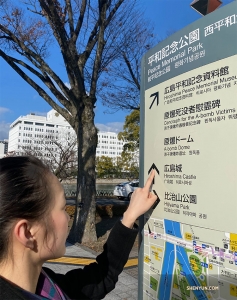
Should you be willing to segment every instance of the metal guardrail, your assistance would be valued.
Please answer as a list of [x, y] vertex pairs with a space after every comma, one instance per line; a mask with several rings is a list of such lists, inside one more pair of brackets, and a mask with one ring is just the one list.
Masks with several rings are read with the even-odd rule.
[[[113, 196], [113, 190], [98, 190], [96, 191], [96, 195], [97, 197], [104, 196]], [[76, 196], [76, 191], [74, 190], [65, 190], [65, 196], [68, 197]]]
[[70, 197], [75, 196], [76, 198], [76, 191], [72, 190], [65, 190], [64, 193], [65, 191], [65, 196], [68, 197]]
[[96, 196], [113, 196], [113, 190], [97, 190], [96, 192]]

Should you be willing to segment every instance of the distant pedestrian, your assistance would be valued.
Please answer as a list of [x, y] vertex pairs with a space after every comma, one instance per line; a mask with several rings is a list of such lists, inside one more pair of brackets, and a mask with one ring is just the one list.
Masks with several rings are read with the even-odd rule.
[[68, 272], [64, 275], [55, 273], [51, 270], [42, 266], [47, 260], [62, 257], [65, 252], [65, 244], [68, 233], [68, 225], [69, 217], [65, 209], [66, 204], [63, 187], [58, 180], [39, 159], [32, 157], [7, 157], [0, 160], [0, 300], [11, 300], [20, 299], [24, 300], [45, 299], [59, 300], [74, 299], [101, 299], [113, 289], [123, 268], [126, 263], [137, 234], [138, 228], [133, 228], [135, 220], [153, 205], [157, 197], [149, 191], [155, 174], [153, 170], [144, 187], [139, 188], [134, 192], [127, 210], [124, 214], [122, 221], [117, 222], [112, 230], [101, 254], [97, 256], [96, 262], [84, 267], [84, 269], [75, 269]]

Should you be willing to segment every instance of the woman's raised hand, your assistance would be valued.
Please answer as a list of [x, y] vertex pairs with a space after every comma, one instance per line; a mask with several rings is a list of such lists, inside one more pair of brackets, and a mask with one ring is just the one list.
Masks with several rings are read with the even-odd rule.
[[128, 208], [124, 214], [123, 216], [122, 223], [126, 226], [130, 228], [132, 228], [134, 223], [138, 217], [145, 213], [146, 212], [150, 209], [157, 199], [157, 196], [151, 192], [150, 191], [150, 190], [153, 180], [155, 176], [155, 170], [152, 170], [152, 171], [146, 182], [144, 187], [142, 188], [137, 188], [133, 193]]

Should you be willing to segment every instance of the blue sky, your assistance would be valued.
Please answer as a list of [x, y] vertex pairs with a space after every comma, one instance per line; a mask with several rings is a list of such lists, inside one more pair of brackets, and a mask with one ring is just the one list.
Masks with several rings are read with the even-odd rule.
[[[17, 118], [21, 115], [25, 115], [31, 112], [42, 114], [44, 114], [52, 108], [38, 95], [36, 91], [32, 88], [13, 70], [0, 57], [0, 139], [8, 138], [9, 125]], [[203, 17], [190, 7], [191, 0], [138, 0], [139, 3], [145, 15], [153, 24], [155, 29], [154, 33], [158, 36], [159, 39], [163, 39], [172, 32], [177, 31], [183, 28], [198, 19]], [[105, 113], [106, 107], [104, 107], [99, 103], [97, 103], [95, 121], [96, 125], [102, 130], [121, 131], [126, 115], [130, 112], [121, 111], [111, 114]], [[60, 66], [58, 66], [52, 55], [49, 61], [51, 65], [57, 67], [60, 73]], [[223, 0], [223, 6], [233, 1], [234, 0]]]

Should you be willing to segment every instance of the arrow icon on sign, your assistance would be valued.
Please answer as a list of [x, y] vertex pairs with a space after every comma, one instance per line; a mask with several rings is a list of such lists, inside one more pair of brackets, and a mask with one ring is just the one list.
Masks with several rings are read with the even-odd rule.
[[153, 163], [148, 172], [148, 176], [152, 170], [153, 170], [154, 168], [159, 175], [159, 171], [155, 164]]
[[[154, 189], [153, 192], [157, 197], [157, 199], [151, 208], [154, 209], [155, 209], [157, 205], [158, 205], [160, 201], [159, 197]], [[155, 164], [153, 163], [148, 172], [148, 176], [150, 172], [151, 172], [154, 168], [159, 175], [159, 171]], [[153, 185], [155, 182], [153, 178], [153, 180]]]
[[[154, 168], [159, 175], [159, 171], [155, 164], [153, 163], [148, 172], [148, 176], [152, 170], [153, 170]], [[155, 183], [155, 179], [153, 179], [153, 185]]]
[[155, 202], [152, 207], [152, 209], [155, 209], [158, 204], [159, 204], [160, 200], [155, 190], [153, 190], [153, 193], [157, 196], [157, 200]]
[[149, 108], [150, 109], [151, 109], [156, 99], [157, 101], [157, 107], [159, 103], [159, 92], [154, 92], [156, 93], [151, 94], [150, 97], [154, 97], [152, 102]]
[[150, 235], [151, 233], [151, 232], [149, 224], [148, 223], [148, 229]]

